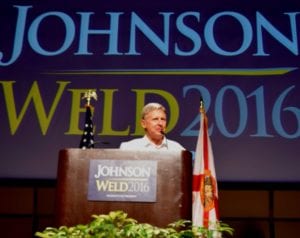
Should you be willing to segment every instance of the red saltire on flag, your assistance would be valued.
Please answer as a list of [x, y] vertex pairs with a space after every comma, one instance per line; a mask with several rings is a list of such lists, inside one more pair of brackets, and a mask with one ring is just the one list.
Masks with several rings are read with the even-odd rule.
[[213, 153], [210, 139], [208, 131], [208, 121], [204, 107], [201, 100], [200, 113], [201, 117], [199, 134], [197, 142], [196, 149], [194, 157], [193, 178], [193, 190], [192, 219], [193, 225], [198, 226], [209, 228], [213, 229], [215, 224], [219, 221], [218, 202], [218, 189], [215, 170]]

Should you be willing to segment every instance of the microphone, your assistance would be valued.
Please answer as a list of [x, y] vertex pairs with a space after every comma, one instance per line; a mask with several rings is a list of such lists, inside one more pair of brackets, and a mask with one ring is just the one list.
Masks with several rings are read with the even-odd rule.
[[94, 141], [93, 143], [89, 143], [89, 146], [88, 144], [87, 148], [91, 148], [96, 145], [102, 144], [103, 145], [108, 145], [111, 143], [107, 141]]

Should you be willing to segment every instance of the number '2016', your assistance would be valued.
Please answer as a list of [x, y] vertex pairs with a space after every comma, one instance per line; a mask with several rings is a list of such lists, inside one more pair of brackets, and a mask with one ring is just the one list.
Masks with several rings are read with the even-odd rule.
[[[251, 118], [256, 117], [256, 130], [249, 136], [256, 137], [273, 137], [274, 133], [270, 133], [270, 127], [266, 127], [271, 122], [276, 133], [282, 137], [290, 139], [294, 139], [300, 137], [300, 108], [294, 105], [286, 105], [285, 101], [288, 95], [295, 89], [294, 85], [290, 86], [285, 89], [275, 98], [274, 103], [270, 105], [266, 105], [265, 100], [265, 93], [264, 86], [259, 87], [247, 95], [238, 87], [234, 85], [226, 85], [217, 92], [214, 103], [214, 110], [215, 122], [210, 124], [209, 131], [211, 135], [217, 126], [221, 134], [229, 138], [235, 138], [241, 136], [247, 126], [249, 117], [250, 117], [249, 113], [248, 99], [255, 99], [255, 115], [251, 115]], [[239, 119], [234, 131], [228, 129], [223, 113], [223, 109], [228, 103], [225, 98], [225, 94], [233, 94], [239, 109]], [[208, 89], [201, 85], [189, 85], [183, 88], [183, 96], [186, 97], [189, 92], [197, 90], [204, 99], [206, 111], [210, 110], [212, 103], [211, 95]], [[181, 136], [194, 136], [198, 135], [198, 131], [194, 130], [199, 123], [200, 118], [197, 114], [190, 124], [182, 131]], [[291, 127], [295, 129], [292, 132], [285, 129], [286, 122], [284, 120], [284, 113], [290, 113], [295, 119], [295, 124]], [[266, 116], [266, 106], [271, 107], [271, 113], [270, 117]]]

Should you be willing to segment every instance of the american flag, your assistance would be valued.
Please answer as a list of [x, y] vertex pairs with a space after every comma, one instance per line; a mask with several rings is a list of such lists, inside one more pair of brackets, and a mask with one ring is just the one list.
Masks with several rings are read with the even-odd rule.
[[214, 158], [212, 150], [210, 138], [208, 132], [208, 121], [204, 107], [201, 100], [200, 113], [201, 117], [199, 134], [196, 147], [194, 164], [193, 171], [193, 194], [192, 215], [192, 219], [193, 225], [198, 226], [209, 228], [213, 229], [219, 220], [218, 205], [218, 189], [215, 170], [214, 162]]
[[94, 138], [93, 129], [92, 112], [91, 107], [90, 105], [86, 105], [86, 110], [85, 119], [84, 130], [80, 143], [79, 147], [83, 149], [94, 148]]

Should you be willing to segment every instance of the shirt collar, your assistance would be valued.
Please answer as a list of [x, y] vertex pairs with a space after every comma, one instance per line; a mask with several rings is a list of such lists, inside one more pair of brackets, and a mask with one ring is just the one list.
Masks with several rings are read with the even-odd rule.
[[143, 138], [144, 142], [144, 146], [147, 147], [152, 147], [158, 149], [163, 148], [165, 148], [163, 147], [168, 148], [167, 144], [167, 140], [165, 136], [164, 137], [162, 143], [159, 145], [154, 144], [153, 142], [149, 140], [149, 139], [145, 134]]

